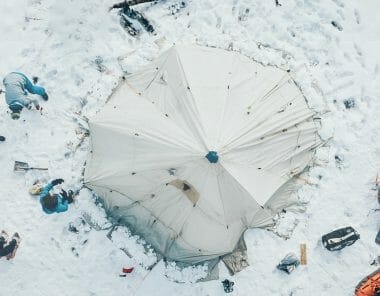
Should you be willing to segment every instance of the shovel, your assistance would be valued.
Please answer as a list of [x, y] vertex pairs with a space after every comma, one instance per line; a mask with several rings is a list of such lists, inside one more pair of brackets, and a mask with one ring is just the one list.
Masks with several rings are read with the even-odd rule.
[[28, 163], [19, 161], [15, 161], [14, 166], [14, 171], [20, 171], [37, 170], [48, 170], [48, 168], [42, 168], [34, 167], [30, 167]]

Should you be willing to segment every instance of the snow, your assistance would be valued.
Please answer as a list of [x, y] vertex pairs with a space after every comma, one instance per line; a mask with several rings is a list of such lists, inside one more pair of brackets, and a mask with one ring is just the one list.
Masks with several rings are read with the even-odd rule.
[[[186, 1], [165, 0], [154, 5], [144, 4], [138, 7], [155, 26], [157, 35], [144, 33], [138, 38], [130, 37], [120, 26], [116, 11], [108, 12], [108, 7], [118, 1], [104, 0], [89, 1], [27, 0], [15, 0], [0, 2], [1, 15], [0, 77], [16, 70], [40, 77], [39, 84], [47, 88], [50, 98], [48, 102], [40, 101], [44, 111], [23, 111], [20, 121], [13, 121], [9, 116], [2, 93], [0, 103], [0, 134], [6, 136], [6, 142], [0, 144], [0, 202], [1, 206], [0, 227], [11, 233], [18, 231], [23, 238], [15, 260], [0, 259], [0, 295], [163, 295], [224, 295], [221, 282], [226, 277], [235, 282], [233, 295], [352, 295], [357, 282], [375, 269], [369, 262], [379, 255], [379, 247], [373, 242], [379, 226], [379, 213], [370, 210], [378, 207], [374, 186], [374, 179], [380, 167], [380, 150], [377, 137], [380, 129], [378, 114], [380, 107], [380, 45], [378, 12], [380, 4], [377, 0], [357, 1], [327, 0], [320, 1], [300, 0], [279, 1], [283, 5], [275, 7], [275, 1], [238, 0], [218, 0]], [[224, 266], [220, 263], [220, 281], [193, 283], [205, 273], [202, 267], [180, 270], [172, 265], [165, 267], [161, 260], [150, 272], [149, 267], [157, 261], [156, 255], [124, 227], [119, 227], [112, 232], [111, 240], [106, 237], [111, 225], [101, 207], [85, 188], [81, 191], [75, 204], [65, 213], [49, 215], [43, 213], [37, 200], [27, 192], [36, 179], [44, 182], [59, 177], [65, 178], [62, 188], [75, 190], [81, 188], [81, 175], [89, 145], [88, 138], [84, 136], [86, 123], [82, 116], [89, 117], [100, 109], [125, 71], [132, 72], [153, 59], [174, 43], [200, 43], [201, 44], [236, 50], [263, 63], [289, 69], [304, 93], [310, 105], [320, 113], [323, 125], [321, 134], [328, 143], [317, 152], [316, 166], [302, 176], [306, 180], [297, 193], [305, 212], [293, 211], [282, 214], [274, 231], [259, 229], [248, 230], [245, 235], [250, 264], [247, 269], [231, 277]], [[352, 225], [362, 236], [355, 244], [337, 252], [330, 252], [322, 247], [320, 237], [334, 228]], [[299, 253], [299, 243], [308, 243], [308, 265], [299, 267], [289, 276], [274, 267], [289, 252]], [[32, 165], [49, 167], [48, 171], [13, 172], [14, 160], [26, 161]], [[124, 277], [119, 277], [122, 267], [134, 266], [136, 270]], [[82, 216], [89, 217], [95, 228], [82, 223]], [[352, 99], [356, 104], [347, 110], [343, 101]], [[69, 232], [70, 223], [76, 227], [78, 233]], [[120, 249], [128, 250], [132, 258]]]

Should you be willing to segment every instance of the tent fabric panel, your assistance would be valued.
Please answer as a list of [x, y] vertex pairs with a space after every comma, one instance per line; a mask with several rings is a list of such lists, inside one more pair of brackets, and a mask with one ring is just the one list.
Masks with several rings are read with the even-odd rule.
[[205, 150], [195, 143], [190, 134], [182, 129], [172, 119], [161, 112], [157, 112], [156, 106], [132, 90], [128, 83], [124, 83], [118, 87], [115, 94], [100, 112], [95, 117], [91, 119], [90, 124], [100, 126], [106, 126], [125, 133], [134, 135], [136, 133], [143, 135], [155, 142], [178, 148], [190, 152], [199, 152]]

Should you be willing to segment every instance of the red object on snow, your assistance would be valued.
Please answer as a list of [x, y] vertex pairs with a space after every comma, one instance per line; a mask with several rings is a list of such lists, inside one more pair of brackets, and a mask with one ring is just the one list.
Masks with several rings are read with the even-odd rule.
[[122, 270], [123, 273], [131, 273], [132, 272], [134, 268], [132, 267], [124, 267]]

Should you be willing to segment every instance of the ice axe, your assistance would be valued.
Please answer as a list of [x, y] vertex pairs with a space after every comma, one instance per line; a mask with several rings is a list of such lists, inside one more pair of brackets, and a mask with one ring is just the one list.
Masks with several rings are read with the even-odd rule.
[[14, 171], [20, 171], [37, 170], [48, 170], [48, 168], [31, 167], [30, 167], [28, 163], [19, 161], [15, 161], [14, 166]]

